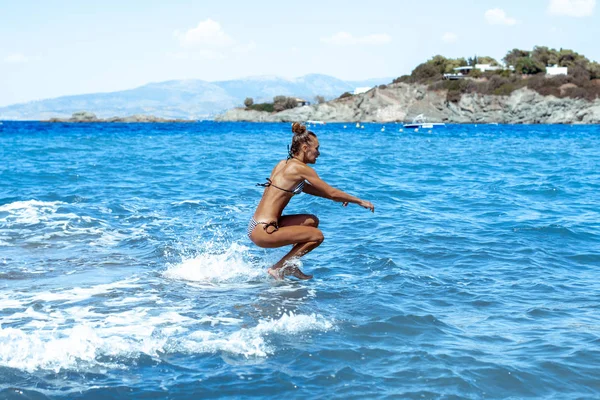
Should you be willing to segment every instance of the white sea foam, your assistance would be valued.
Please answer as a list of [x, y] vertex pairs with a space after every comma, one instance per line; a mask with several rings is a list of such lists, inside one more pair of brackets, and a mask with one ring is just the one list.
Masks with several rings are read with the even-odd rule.
[[156, 294], [147, 294], [142, 295], [137, 295], [134, 297], [125, 297], [106, 300], [104, 303], [107, 306], [122, 306], [127, 305], [138, 304], [142, 302], [146, 303], [147, 302], [153, 302], [155, 303], [160, 301], [160, 297]]
[[90, 327], [78, 326], [61, 332], [50, 332], [46, 331], [28, 332], [13, 328], [0, 329], [0, 364], [8, 367], [25, 370], [30, 372], [40, 369], [53, 370], [57, 372], [61, 369], [71, 369], [76, 367], [78, 363], [93, 363], [96, 356], [96, 350], [101, 344], [101, 340]]
[[23, 306], [23, 301], [18, 299], [14, 299], [9, 297], [9, 294], [4, 294], [0, 293], [0, 310], [6, 309], [19, 308]]
[[46, 202], [34, 200], [27, 201], [19, 201], [0, 206], [0, 212], [6, 212], [9, 214], [1, 218], [0, 217], [0, 222], [8, 225], [13, 224], [37, 224], [48, 219], [48, 216], [54, 214], [61, 205], [66, 203], [57, 201], [55, 202]]
[[200, 322], [206, 323], [210, 323], [211, 326], [215, 326], [220, 324], [227, 325], [235, 325], [239, 324], [243, 321], [239, 318], [221, 317], [205, 316], [200, 319]]
[[305, 315], [297, 315], [293, 313], [287, 313], [289, 314], [284, 314], [278, 319], [274, 319], [266, 321], [260, 321], [255, 330], [261, 333], [296, 334], [312, 330], [327, 331], [333, 329], [333, 324], [322, 316], [317, 314]]
[[57, 206], [65, 203], [59, 201], [53, 202], [46, 202], [34, 200], [30, 200], [28, 201], [18, 201], [0, 206], [0, 212], [6, 211], [10, 212], [16, 210], [29, 209], [37, 207], [45, 207], [56, 208]]
[[162, 275], [171, 279], [179, 279], [188, 281], [213, 284], [226, 283], [238, 283], [251, 281], [264, 278], [265, 274], [262, 267], [253, 265], [249, 262], [245, 260], [248, 248], [235, 243], [226, 249], [216, 250], [206, 249], [199, 255], [193, 258], [184, 260], [181, 264], [170, 266]]
[[[290, 336], [312, 331], [327, 331], [333, 329], [334, 324], [318, 314], [306, 315], [285, 314], [278, 319], [260, 320], [256, 326], [235, 331], [207, 331], [198, 329], [198, 321], [174, 311], [168, 311], [153, 315], [153, 309], [137, 309], [109, 316], [105, 319], [85, 308], [65, 310], [60, 319], [74, 317], [69, 313], [76, 313], [80, 323], [71, 327], [59, 327], [40, 318], [30, 326], [20, 328], [0, 328], [0, 365], [32, 372], [39, 369], [56, 371], [65, 370], [88, 371], [110, 368], [126, 368], [128, 361], [145, 354], [158, 359], [162, 353], [180, 352], [191, 353], [216, 353], [223, 352], [248, 357], [265, 357], [277, 351], [271, 340], [274, 335]], [[39, 317], [39, 313], [27, 311], [32, 316]]]
[[181, 343], [183, 349], [194, 352], [207, 352], [214, 353], [222, 351], [247, 357], [265, 357], [275, 352], [274, 346], [267, 341], [272, 334], [285, 335], [294, 335], [311, 331], [327, 331], [334, 328], [334, 324], [320, 315], [315, 314], [309, 315], [298, 315], [290, 313], [282, 315], [279, 319], [265, 320], [260, 320], [257, 326], [250, 328], [244, 328], [225, 336], [205, 331], [196, 331], [187, 336]]

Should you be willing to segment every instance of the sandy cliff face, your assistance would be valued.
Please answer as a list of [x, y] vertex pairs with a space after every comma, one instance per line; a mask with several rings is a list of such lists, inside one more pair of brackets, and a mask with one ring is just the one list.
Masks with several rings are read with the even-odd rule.
[[441, 121], [452, 123], [487, 123], [491, 122], [510, 123], [600, 123], [600, 98], [592, 102], [580, 99], [558, 98], [551, 96], [544, 96], [525, 88], [514, 92], [509, 96], [496, 96], [473, 94], [464, 94], [458, 103], [446, 102], [446, 91], [428, 91], [426, 86], [400, 83], [387, 86], [383, 89], [376, 88], [366, 93], [317, 105], [301, 107], [273, 114], [241, 109], [234, 109], [216, 117], [216, 121], [284, 122], [314, 120], [330, 122], [376, 122], [409, 121], [418, 114], [425, 114], [431, 122]]

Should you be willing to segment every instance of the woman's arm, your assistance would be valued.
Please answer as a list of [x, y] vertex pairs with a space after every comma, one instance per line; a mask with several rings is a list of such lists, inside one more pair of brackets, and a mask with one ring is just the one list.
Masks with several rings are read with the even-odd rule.
[[319, 190], [307, 181], [304, 186], [303, 191], [303, 192], [311, 195], [328, 199], [331, 199], [327, 194]]
[[357, 204], [374, 212], [374, 207], [372, 203], [358, 198], [331, 186], [321, 179], [313, 169], [307, 166], [302, 166], [299, 172], [302, 178], [306, 180], [309, 184], [304, 186], [304, 192], [313, 195], [329, 199], [346, 204], [351, 203]]

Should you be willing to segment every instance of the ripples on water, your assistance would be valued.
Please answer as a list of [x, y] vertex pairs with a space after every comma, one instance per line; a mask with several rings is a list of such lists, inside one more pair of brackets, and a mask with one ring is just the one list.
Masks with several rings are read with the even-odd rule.
[[315, 170], [329, 183], [374, 202], [376, 214], [303, 195], [294, 198], [288, 211], [317, 213], [327, 240], [303, 261], [305, 270], [316, 275], [314, 281], [273, 283], [264, 270], [287, 251], [256, 249], [243, 234], [261, 192], [254, 182], [262, 182], [278, 159], [284, 158], [291, 134], [289, 124], [109, 124], [75, 125], [4, 122], [0, 130], [0, 398], [68, 397], [232, 397], [477, 398], [591, 398], [600, 396], [600, 285], [596, 276], [600, 263], [600, 128], [593, 126], [455, 126], [431, 133], [398, 132], [399, 125], [367, 125], [363, 131], [336, 124], [315, 127], [323, 151]]

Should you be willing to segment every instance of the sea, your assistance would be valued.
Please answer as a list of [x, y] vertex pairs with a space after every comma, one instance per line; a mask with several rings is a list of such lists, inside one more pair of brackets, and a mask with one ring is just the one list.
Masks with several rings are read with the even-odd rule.
[[304, 194], [294, 196], [284, 214], [308, 213], [318, 215], [325, 242], [301, 260], [301, 270], [314, 275], [313, 280], [275, 282], [265, 271], [290, 249], [259, 249], [246, 237], [246, 226], [262, 195], [261, 184], [279, 160], [285, 159], [292, 135], [289, 123], [226, 123], [210, 122], [151, 124], [4, 122], [0, 127], [0, 399], [120, 399], [124, 398], [223, 399], [600, 399], [600, 125], [449, 125], [444, 128], [409, 130], [398, 124], [327, 124], [308, 127], [319, 136], [321, 155], [313, 167], [328, 184], [375, 204], [375, 212]]

